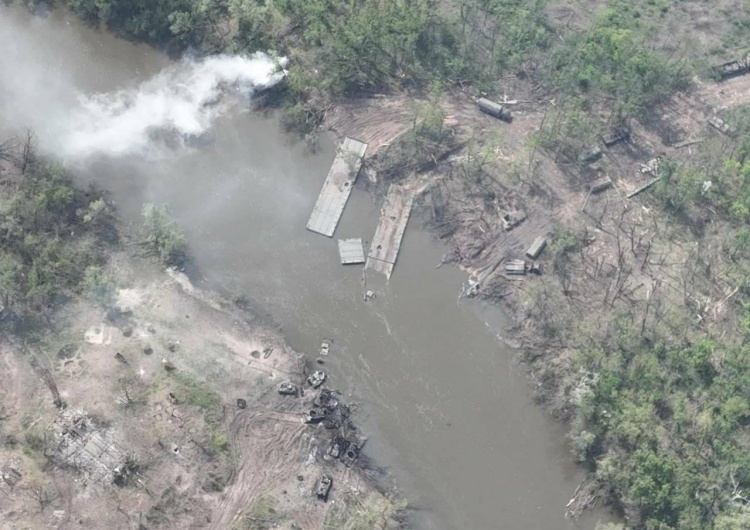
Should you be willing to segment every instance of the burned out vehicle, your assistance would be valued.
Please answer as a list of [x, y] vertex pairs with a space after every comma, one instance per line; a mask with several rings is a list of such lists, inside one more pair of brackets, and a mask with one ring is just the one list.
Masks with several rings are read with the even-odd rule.
[[282, 382], [278, 388], [278, 393], [282, 395], [296, 395], [298, 391], [297, 386], [289, 382]]
[[505, 231], [509, 231], [518, 225], [526, 219], [525, 213], [520, 211], [512, 211], [504, 214], [501, 218], [502, 226]]
[[358, 444], [351, 442], [348, 447], [340, 458], [346, 467], [351, 467], [360, 456], [361, 448]]
[[336, 436], [333, 440], [328, 452], [328, 453], [332, 458], [337, 459], [341, 457], [346, 451], [350, 444], [351, 443], [341, 436]]
[[327, 414], [325, 410], [321, 408], [313, 408], [308, 412], [307, 417], [304, 423], [313, 424], [320, 423], [325, 419]]
[[336, 409], [339, 405], [339, 395], [337, 392], [327, 389], [322, 389], [319, 394], [314, 401], [315, 404], [328, 410], [332, 410]]
[[587, 164], [592, 163], [598, 160], [603, 156], [603, 152], [600, 148], [596, 147], [597, 148], [592, 148], [585, 151], [580, 155], [579, 160], [582, 164]]
[[710, 116], [707, 121], [710, 125], [722, 133], [731, 136], [734, 134], [735, 130], [726, 122], [717, 116]]
[[325, 501], [327, 501], [330, 491], [332, 487], [332, 477], [329, 475], [322, 475], [316, 484], [315, 493], [318, 499]]
[[631, 135], [630, 130], [624, 127], [620, 127], [615, 129], [608, 134], [602, 136], [602, 140], [607, 147], [611, 147], [620, 143], [626, 142], [630, 140]]
[[512, 122], [512, 113], [507, 108], [500, 104], [485, 98], [479, 98], [477, 101], [478, 108], [483, 112], [508, 123]]
[[714, 73], [719, 80], [723, 80], [750, 72], [750, 57], [731, 61], [714, 66], [712, 69]]
[[321, 386], [325, 381], [327, 377], [326, 373], [320, 370], [317, 370], [311, 374], [307, 379], [308, 384], [310, 384], [313, 388], [317, 388]]

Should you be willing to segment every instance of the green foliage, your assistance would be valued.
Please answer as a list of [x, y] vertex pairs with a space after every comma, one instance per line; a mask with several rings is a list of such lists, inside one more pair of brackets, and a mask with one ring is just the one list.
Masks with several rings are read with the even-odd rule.
[[156, 256], [169, 266], [179, 266], [184, 264], [187, 259], [187, 243], [183, 230], [170, 218], [165, 205], [158, 206], [151, 204], [146, 204], [143, 209], [142, 242], [148, 253]]
[[542, 127], [536, 134], [535, 140], [543, 147], [555, 153], [557, 158], [562, 158], [570, 162], [578, 162], [581, 155], [598, 142], [597, 136], [600, 132], [600, 127], [594, 117], [584, 111], [586, 100], [580, 96], [566, 98], [562, 103], [551, 110], [545, 119]]
[[722, 344], [723, 370], [716, 369], [717, 343], [710, 339], [680, 347], [644, 344], [638, 349], [583, 354], [575, 357], [580, 369], [598, 373], [577, 412], [574, 439], [584, 441], [587, 447], [608, 447], [607, 456], [602, 460], [600, 451], [586, 451], [585, 459], [597, 467], [597, 475], [614, 496], [637, 508], [646, 528], [681, 529], [711, 528], [716, 513], [732, 507], [733, 480], [742, 488], [750, 487], [750, 460], [740, 449], [746, 442], [750, 406], [746, 389], [750, 383], [750, 372], [743, 372], [750, 364], [750, 351], [745, 347], [729, 348]]
[[358, 88], [382, 89], [391, 76], [401, 75], [416, 64], [415, 45], [421, 31], [429, 22], [431, 15], [431, 1], [386, 0], [381, 2], [341, 2], [333, 0], [282, 0], [278, 4], [282, 13], [301, 28], [302, 41], [306, 49], [315, 50], [315, 62], [318, 66], [320, 84], [335, 94]]
[[689, 74], [683, 65], [672, 61], [649, 48], [646, 37], [650, 28], [644, 26], [644, 18], [638, 2], [615, 0], [599, 13], [592, 27], [580, 31], [568, 33], [562, 44], [553, 49], [547, 69], [552, 84], [565, 94], [572, 95], [595, 96], [607, 98], [612, 104], [613, 113], [617, 116], [639, 116], [655, 103], [671, 92], [685, 84]]
[[724, 135], [711, 134], [701, 146], [692, 162], [679, 167], [669, 161], [665, 160], [660, 163], [660, 173], [666, 177], [655, 189], [657, 195], [668, 212], [681, 215], [694, 224], [698, 223], [696, 218], [701, 216], [701, 211], [709, 210], [732, 222], [737, 228], [739, 234], [744, 233], [742, 228], [750, 225], [750, 124], [750, 106], [744, 105], [735, 109], [727, 119], [737, 131], [735, 140], [729, 140]]
[[269, 530], [279, 527], [279, 523], [286, 519], [286, 515], [278, 510], [277, 501], [268, 495], [262, 494], [255, 502], [250, 511], [236, 522], [230, 530]]
[[495, 80], [499, 73], [509, 68], [522, 69], [525, 63], [532, 63], [548, 49], [551, 41], [546, 12], [548, 0], [462, 0], [458, 3], [456, 21], [449, 18], [450, 26], [439, 26], [446, 53], [452, 53], [454, 58], [444, 58], [441, 70], [445, 75], [468, 78], [484, 86], [490, 86]]
[[228, 454], [230, 449], [230, 444], [228, 438], [224, 432], [214, 431], [211, 436], [209, 442], [208, 447], [213, 453], [218, 454]]
[[60, 297], [79, 293], [84, 286], [85, 273], [89, 267], [98, 267], [103, 263], [106, 244], [116, 240], [116, 230], [106, 201], [94, 189], [87, 194], [77, 191], [66, 174], [59, 166], [35, 159], [22, 174], [20, 169], [0, 189], [0, 232], [4, 241], [0, 253], [0, 301], [5, 309], [20, 316], [30, 316], [39, 310], [50, 308]]
[[598, 523], [595, 530], [626, 530], [625, 526], [621, 523], [616, 523], [610, 522], [608, 523]]
[[172, 376], [173, 382], [178, 385], [178, 389], [186, 403], [190, 405], [201, 409], [205, 411], [212, 411], [221, 407], [221, 401], [219, 396], [204, 384], [180, 372]]
[[[199, 380], [182, 371], [177, 371], [166, 376], [162, 380], [168, 387], [170, 392], [174, 393], [180, 401], [201, 411], [203, 415], [203, 420], [208, 428], [207, 435], [205, 439], [205, 448], [209, 450], [215, 455], [225, 459], [230, 458], [230, 442], [225, 430], [223, 422], [223, 410], [221, 397], [204, 381]], [[163, 385], [153, 388], [163, 392]]]
[[630, 521], [635, 528], [662, 529], [746, 528], [748, 523], [748, 501], [742, 492], [750, 488], [750, 460], [747, 449], [750, 438], [750, 341], [750, 288], [750, 220], [745, 212], [750, 204], [748, 153], [750, 134], [744, 121], [748, 109], [741, 108], [731, 117], [739, 135], [734, 141], [719, 135], [709, 136], [691, 161], [680, 167], [667, 159], [660, 162], [659, 174], [665, 178], [655, 189], [664, 209], [690, 225], [699, 222], [707, 212], [724, 226], [722, 237], [727, 273], [722, 280], [737, 288], [734, 299], [739, 325], [732, 335], [689, 341], [666, 335], [660, 344], [623, 332], [605, 349], [582, 351], [575, 356], [575, 369], [596, 375], [583, 399], [577, 402], [572, 439], [576, 449], [586, 461], [595, 466], [598, 479], [614, 499], [618, 499], [640, 517]]
[[32, 457], [42, 457], [53, 441], [53, 433], [51, 428], [38, 422], [32, 422], [27, 424], [25, 423], [22, 433], [25, 444], [24, 451]]
[[112, 277], [108, 274], [99, 266], [88, 266], [84, 272], [83, 283], [91, 297], [98, 303], [104, 307], [111, 307], [115, 301], [115, 295], [117, 287]]
[[213, 2], [209, 0], [68, 0], [70, 7], [84, 18], [94, 22], [101, 22], [130, 36], [155, 43], [164, 43], [173, 38], [186, 42], [199, 40], [212, 20], [223, 11], [225, 2]]
[[366, 530], [390, 528], [394, 517], [407, 506], [404, 502], [373, 494], [363, 499], [353, 494], [346, 494], [344, 503], [339, 503], [328, 512], [322, 528], [326, 530]]

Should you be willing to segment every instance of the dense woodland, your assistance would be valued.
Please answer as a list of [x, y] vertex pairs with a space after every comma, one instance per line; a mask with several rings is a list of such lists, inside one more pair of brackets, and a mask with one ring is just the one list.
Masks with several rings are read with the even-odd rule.
[[0, 145], [0, 155], [5, 177], [0, 190], [0, 222], [3, 243], [0, 247], [0, 287], [3, 322], [12, 326], [31, 324], [40, 319], [48, 319], [55, 305], [74, 294], [87, 291], [105, 302], [112, 293], [101, 267], [104, 262], [107, 248], [117, 242], [118, 235], [111, 209], [100, 193], [93, 189], [85, 192], [75, 189], [63, 168], [36, 156], [33, 136], [30, 132], [24, 140], [11, 139]]
[[[125, 36], [179, 52], [205, 53], [273, 50], [292, 59], [283, 98], [289, 125], [309, 132], [319, 123], [324, 108], [337, 98], [363, 93], [409, 91], [423, 100], [459, 79], [491, 94], [505, 75], [527, 80], [557, 102], [536, 142], [558, 160], [573, 160], [605, 125], [646, 118], [669, 93], [689, 89], [692, 77], [710, 78], [710, 64], [742, 54], [750, 44], [750, 7], [730, 2], [717, 3], [719, 37], [709, 46], [663, 30], [681, 19], [681, 8], [699, 0], [614, 0], [595, 2], [585, 21], [571, 25], [551, 14], [562, 1], [546, 0], [175, 0], [65, 0], [73, 10], [93, 24], [101, 24]], [[717, 273], [711, 255], [724, 255], [719, 280], [734, 294], [725, 303], [736, 317], [722, 333], [698, 323], [692, 314], [675, 306], [660, 313], [646, 305], [643, 320], [625, 311], [610, 323], [609, 331], [575, 343], [565, 376], [574, 383], [561, 410], [571, 422], [573, 451], [591, 471], [600, 492], [610, 504], [628, 516], [627, 524], [640, 530], [750, 529], [750, 205], [750, 132], [747, 109], [738, 108], [730, 118], [737, 136], [703, 143], [698, 161], [688, 164], [662, 162], [653, 204], [670, 231], [693, 240], [699, 250], [690, 256], [703, 279]], [[106, 280], [98, 272], [106, 245], [116, 238], [109, 209], [100, 196], [74, 191], [62, 169], [19, 152], [11, 154], [19, 176], [5, 184], [1, 206], [4, 245], [0, 249], [0, 282], [5, 310], [46, 311], [52, 301], [86, 286], [106, 298]], [[171, 264], [184, 260], [184, 239], [161, 209], [149, 206], [143, 246]], [[555, 270], [564, 282], [565, 268], [581, 250], [585, 236], [561, 231], [554, 246]], [[409, 138], [435, 136], [442, 118], [428, 115]], [[720, 238], [704, 223], [707, 210], [723, 230]], [[550, 329], [550, 337], [563, 343], [559, 329]], [[551, 326], [560, 325], [561, 318], [550, 318]]]

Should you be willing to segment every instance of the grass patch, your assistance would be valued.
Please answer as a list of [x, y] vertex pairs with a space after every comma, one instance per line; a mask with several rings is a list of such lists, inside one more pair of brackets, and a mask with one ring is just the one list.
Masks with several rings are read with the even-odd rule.
[[323, 530], [355, 530], [394, 529], [399, 527], [396, 518], [400, 512], [406, 508], [406, 502], [401, 500], [394, 500], [386, 497], [373, 494], [364, 499], [347, 492], [343, 497], [344, 502], [336, 504], [329, 512], [323, 525]]
[[285, 513], [277, 511], [277, 504], [273, 497], [266, 494], [262, 494], [253, 506], [251, 510], [232, 525], [231, 530], [268, 530], [279, 527], [277, 526], [286, 519]]

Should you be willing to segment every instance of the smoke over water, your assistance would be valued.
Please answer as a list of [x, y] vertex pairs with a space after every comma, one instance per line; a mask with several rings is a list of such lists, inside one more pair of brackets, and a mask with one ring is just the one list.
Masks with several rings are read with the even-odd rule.
[[144, 46], [122, 41], [111, 35], [90, 30], [60, 10], [47, 17], [31, 16], [26, 10], [7, 6], [0, 2], [0, 83], [0, 139], [19, 134], [25, 126], [34, 131], [42, 150], [66, 163], [82, 164], [100, 156], [160, 157], [170, 151], [165, 146], [180, 146], [210, 131], [216, 119], [238, 102], [246, 104], [253, 91], [273, 85], [283, 79], [286, 60], [259, 53], [249, 56], [218, 55], [200, 59], [186, 59], [170, 63], [166, 57]]
[[227, 110], [230, 101], [222, 95], [230, 91], [246, 95], [257, 89], [270, 87], [283, 79], [285, 59], [275, 60], [266, 54], [258, 53], [250, 57], [219, 55], [200, 60], [181, 60], [135, 88], [108, 93], [79, 97], [79, 106], [71, 111], [68, 133], [59, 138], [61, 155], [66, 158], [81, 159], [93, 155], [122, 155], [147, 152], [157, 138], [167, 138], [171, 141], [200, 136], [210, 129], [213, 120]]

